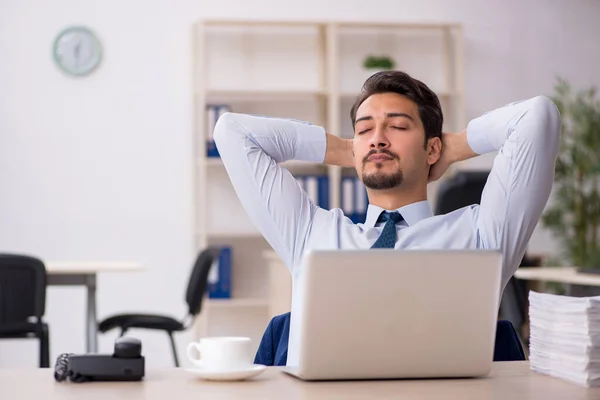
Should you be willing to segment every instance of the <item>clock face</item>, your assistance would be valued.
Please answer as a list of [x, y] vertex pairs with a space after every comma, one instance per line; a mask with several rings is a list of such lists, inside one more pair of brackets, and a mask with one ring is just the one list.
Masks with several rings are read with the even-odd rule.
[[90, 73], [97, 67], [100, 62], [102, 54], [102, 49], [100, 43], [92, 31], [83, 27], [72, 27], [61, 32], [56, 39], [54, 43], [53, 52], [54, 58], [58, 66], [65, 72], [71, 75], [80, 76], [86, 75]]

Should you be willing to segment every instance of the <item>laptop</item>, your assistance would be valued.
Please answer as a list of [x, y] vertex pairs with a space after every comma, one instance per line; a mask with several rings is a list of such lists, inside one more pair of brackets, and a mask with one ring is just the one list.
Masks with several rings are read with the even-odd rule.
[[370, 250], [320, 250], [307, 252], [297, 287], [301, 294], [303, 312], [291, 315], [298, 327], [299, 358], [297, 365], [284, 367], [285, 372], [303, 380], [334, 380], [479, 377], [489, 374], [492, 365], [500, 295], [502, 261], [501, 252], [485, 250], [420, 250], [400, 251], [392, 249]]

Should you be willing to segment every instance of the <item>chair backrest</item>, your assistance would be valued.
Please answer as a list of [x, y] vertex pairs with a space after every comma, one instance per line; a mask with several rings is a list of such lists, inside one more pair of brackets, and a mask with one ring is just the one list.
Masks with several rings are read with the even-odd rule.
[[32, 317], [41, 318], [45, 312], [46, 290], [47, 277], [45, 266], [41, 260], [30, 256], [10, 254], [0, 254], [0, 325], [13, 322], [23, 322]]
[[[437, 200], [435, 210], [436, 215], [448, 213], [466, 206], [480, 204], [483, 191], [489, 175], [489, 171], [484, 170], [482, 171], [462, 171], [458, 172], [453, 176], [441, 183], [437, 195]], [[515, 331], [514, 326], [520, 327], [525, 320], [526, 289], [523, 286], [523, 282], [518, 282], [516, 278], [512, 277], [509, 281], [504, 290], [500, 306], [502, 317], [507, 321], [500, 321], [499, 326], [506, 335], [510, 336], [510, 330]], [[520, 265], [530, 265], [533, 261], [525, 254]], [[515, 351], [518, 346], [514, 345], [511, 351]]]
[[439, 187], [437, 194], [437, 199], [435, 209], [435, 215], [445, 214], [454, 211], [463, 207], [475, 204], [480, 204], [482, 193], [489, 175], [489, 171], [459, 171], [453, 176], [442, 182]]
[[190, 275], [186, 295], [186, 301], [188, 305], [190, 315], [195, 316], [200, 312], [202, 304], [202, 300], [207, 289], [209, 272], [214, 261], [219, 255], [220, 249], [216, 247], [208, 247], [199, 253], [195, 261], [195, 263]]

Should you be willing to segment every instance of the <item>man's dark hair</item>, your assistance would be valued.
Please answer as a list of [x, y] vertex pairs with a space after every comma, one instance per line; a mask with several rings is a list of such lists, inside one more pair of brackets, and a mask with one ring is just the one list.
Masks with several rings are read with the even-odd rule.
[[364, 84], [360, 93], [351, 109], [350, 113], [353, 129], [355, 124], [357, 110], [362, 103], [370, 96], [376, 94], [393, 92], [404, 96], [412, 100], [417, 104], [420, 117], [424, 126], [426, 146], [428, 139], [436, 137], [441, 138], [443, 122], [443, 115], [439, 99], [435, 93], [422, 82], [401, 71], [382, 71], [374, 74], [367, 79]]

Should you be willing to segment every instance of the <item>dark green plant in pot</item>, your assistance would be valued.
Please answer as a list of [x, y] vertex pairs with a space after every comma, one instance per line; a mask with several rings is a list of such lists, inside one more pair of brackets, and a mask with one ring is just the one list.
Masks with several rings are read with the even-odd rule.
[[386, 70], [390, 70], [394, 69], [395, 65], [394, 61], [391, 57], [385, 56], [378, 56], [370, 55], [365, 58], [363, 65], [364, 69]]
[[559, 109], [563, 124], [562, 128], [561, 145], [556, 165], [554, 195], [542, 218], [542, 224], [551, 231], [561, 244], [561, 252], [558, 262], [579, 267], [583, 270], [600, 269], [600, 103], [596, 98], [596, 89], [592, 88], [575, 92], [565, 80], [559, 79], [552, 99]]

